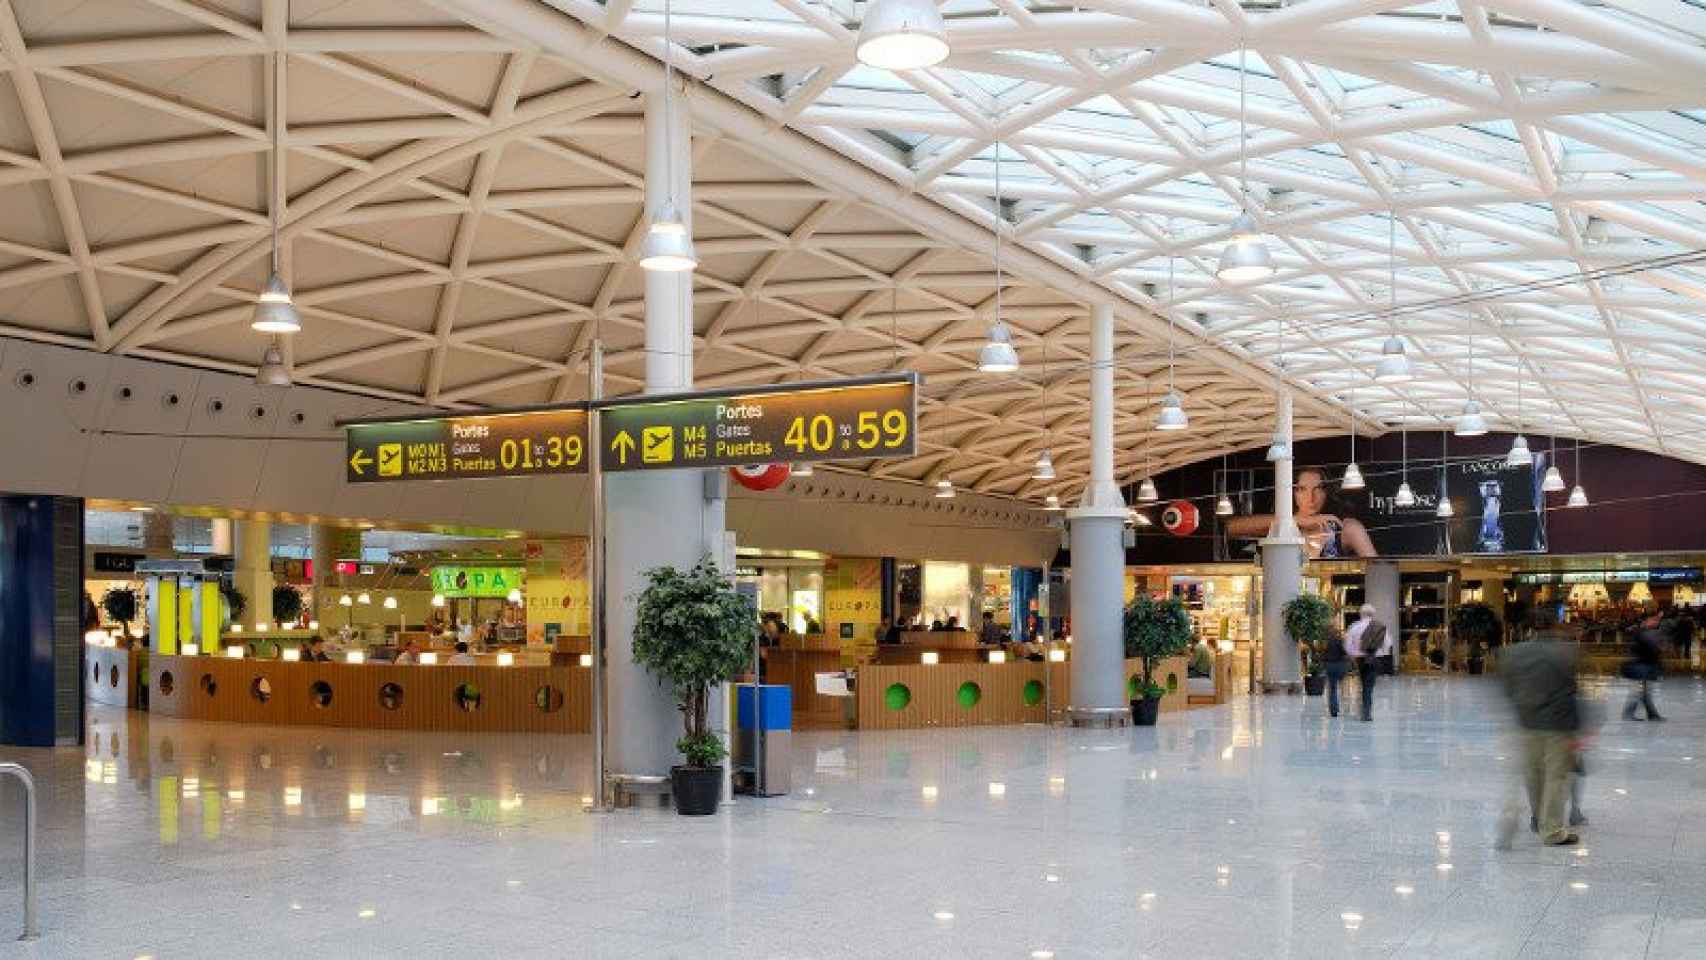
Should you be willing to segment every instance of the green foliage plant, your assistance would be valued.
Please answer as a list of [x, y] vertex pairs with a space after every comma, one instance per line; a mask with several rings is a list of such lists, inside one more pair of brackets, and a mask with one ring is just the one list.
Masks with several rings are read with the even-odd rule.
[[1312, 675], [1320, 671], [1321, 659], [1334, 626], [1333, 622], [1334, 614], [1332, 605], [1322, 597], [1312, 594], [1302, 594], [1286, 602], [1282, 609], [1282, 616], [1285, 632], [1297, 645], [1303, 657], [1305, 671]]
[[1155, 666], [1161, 659], [1182, 655], [1188, 649], [1193, 634], [1189, 616], [1182, 599], [1173, 596], [1158, 600], [1141, 593], [1126, 608], [1123, 615], [1123, 637], [1126, 657], [1139, 659], [1142, 665], [1141, 694], [1143, 699], [1160, 698], [1166, 691], [1154, 679]]
[[685, 734], [675, 745], [690, 767], [715, 766], [726, 755], [721, 739], [709, 729], [707, 714], [710, 689], [750, 667], [756, 626], [756, 612], [750, 599], [736, 590], [728, 576], [707, 557], [686, 571], [665, 565], [645, 572], [646, 584], [638, 596], [633, 638], [634, 660], [670, 688], [683, 715]]

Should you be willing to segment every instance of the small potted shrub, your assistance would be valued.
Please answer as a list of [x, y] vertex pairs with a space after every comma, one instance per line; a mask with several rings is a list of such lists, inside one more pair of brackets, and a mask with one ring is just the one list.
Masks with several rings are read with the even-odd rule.
[[639, 593], [633, 636], [634, 660], [671, 688], [684, 718], [684, 736], [675, 744], [685, 763], [671, 769], [672, 791], [678, 813], [685, 815], [707, 815], [716, 812], [720, 799], [724, 745], [707, 723], [710, 689], [750, 666], [757, 613], [750, 600], [736, 590], [727, 575], [708, 558], [686, 571], [667, 566], [646, 571], [647, 586]]
[[1470, 675], [1481, 675], [1485, 671], [1485, 646], [1501, 638], [1502, 626], [1495, 612], [1486, 603], [1467, 603], [1457, 606], [1453, 611], [1450, 624], [1452, 633], [1456, 638], [1469, 644], [1468, 667]]
[[1160, 659], [1181, 655], [1188, 649], [1192, 634], [1189, 616], [1181, 599], [1173, 597], [1157, 600], [1145, 594], [1137, 597], [1124, 611], [1123, 624], [1125, 656], [1141, 660], [1141, 674], [1140, 697], [1130, 700], [1134, 723], [1141, 726], [1153, 726], [1157, 721], [1161, 698], [1167, 691], [1154, 681], [1155, 666]]
[[293, 586], [286, 584], [278, 584], [273, 587], [271, 602], [273, 620], [281, 629], [287, 624], [294, 624], [302, 617], [304, 602], [301, 592]]
[[102, 596], [101, 605], [108, 618], [112, 621], [120, 624], [126, 644], [130, 635], [130, 623], [137, 619], [139, 604], [137, 592], [133, 588], [120, 586], [109, 589]]
[[1314, 594], [1304, 594], [1293, 598], [1282, 607], [1282, 615], [1285, 631], [1297, 646], [1303, 661], [1305, 695], [1320, 696], [1324, 692], [1325, 680], [1321, 659], [1330, 633], [1333, 629], [1333, 607], [1324, 599]]
[[221, 583], [220, 592], [225, 604], [227, 616], [226, 625], [241, 623], [243, 614], [247, 607], [247, 596], [233, 584]]

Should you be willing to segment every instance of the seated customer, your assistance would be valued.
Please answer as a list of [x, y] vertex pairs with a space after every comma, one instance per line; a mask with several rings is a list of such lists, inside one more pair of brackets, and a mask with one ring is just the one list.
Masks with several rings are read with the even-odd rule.
[[396, 665], [415, 665], [419, 663], [420, 647], [418, 641], [411, 639], [404, 646], [395, 659]]
[[455, 652], [445, 661], [449, 665], [473, 665], [477, 662], [474, 657], [469, 651], [469, 644], [465, 641], [458, 641], [455, 645]]
[[901, 630], [899, 626], [893, 623], [889, 617], [883, 617], [876, 632], [876, 636], [879, 644], [890, 645], [901, 643]]
[[1003, 642], [1006, 633], [995, 623], [993, 613], [987, 611], [982, 614], [982, 622], [979, 634], [979, 644], [997, 645]]
[[948, 619], [944, 627], [945, 631], [957, 631], [962, 629], [957, 615], [951, 615]]
[[324, 649], [324, 641], [322, 637], [316, 636], [310, 640], [304, 660], [311, 662], [330, 662], [331, 658]]

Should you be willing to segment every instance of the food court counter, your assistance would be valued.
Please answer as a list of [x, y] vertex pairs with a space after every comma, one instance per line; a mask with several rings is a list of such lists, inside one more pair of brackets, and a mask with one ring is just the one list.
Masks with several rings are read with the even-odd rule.
[[821, 729], [844, 728], [847, 724], [845, 698], [826, 696], [817, 691], [816, 674], [840, 671], [845, 666], [840, 639], [820, 634], [803, 635], [792, 634], [782, 637], [779, 646], [763, 648], [765, 683], [784, 685], [791, 687], [794, 725], [796, 729]]
[[149, 661], [150, 711], [172, 717], [252, 723], [434, 731], [588, 733], [591, 728], [591, 670], [580, 666], [393, 665], [388, 663], [304, 662], [212, 656], [153, 656]]
[[879, 664], [888, 665], [918, 664], [926, 651], [935, 653], [939, 664], [974, 663], [984, 658], [976, 634], [965, 630], [926, 631], [902, 631], [899, 644], [880, 644], [877, 648], [876, 659]]
[[[1070, 663], [1023, 661], [1000, 663], [962, 663], [869, 665], [859, 668], [857, 676], [858, 727], [862, 730], [1009, 724], [1047, 721], [1046, 706], [1052, 705], [1057, 714], [1071, 703]], [[1155, 679], [1167, 689], [1160, 706], [1163, 713], [1187, 709], [1187, 663], [1183, 657], [1165, 659], [1157, 665]], [[1128, 694], [1135, 695], [1142, 667], [1138, 660], [1125, 660]]]

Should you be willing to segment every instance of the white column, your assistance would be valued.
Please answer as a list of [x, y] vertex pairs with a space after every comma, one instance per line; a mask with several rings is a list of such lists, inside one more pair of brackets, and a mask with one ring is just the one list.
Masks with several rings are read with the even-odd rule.
[[[1395, 650], [1400, 650], [1398, 645], [1402, 638], [1399, 618], [1401, 599], [1401, 584], [1398, 563], [1388, 560], [1373, 560], [1368, 562], [1365, 571], [1365, 602], [1375, 607], [1377, 619], [1386, 625], [1395, 645]], [[1401, 654], [1394, 657], [1395, 664], [1402, 660]]]
[[1286, 455], [1274, 462], [1275, 490], [1275, 520], [1269, 536], [1260, 543], [1263, 571], [1263, 683], [1266, 688], [1282, 687], [1295, 689], [1301, 682], [1301, 665], [1296, 646], [1285, 633], [1283, 623], [1283, 605], [1302, 591], [1303, 539], [1294, 519], [1292, 446], [1293, 440], [1292, 397], [1283, 388], [1277, 398], [1276, 441], [1285, 443]]
[[247, 598], [247, 606], [241, 620], [246, 629], [257, 623], [271, 623], [273, 579], [270, 556], [270, 521], [242, 520], [233, 523], [235, 568], [233, 578], [234, 586]]
[[210, 521], [211, 529], [211, 541], [210, 552], [215, 555], [233, 555], [234, 551], [233, 542], [233, 521], [227, 518], [215, 518]]
[[[708, 504], [701, 470], [683, 470], [609, 475], [606, 482], [606, 575], [608, 766], [612, 776], [661, 776], [680, 760], [674, 746], [684, 729], [671, 693], [632, 659], [635, 596], [644, 586], [644, 571], [663, 565], [688, 568], [707, 553], [720, 553], [721, 503]], [[692, 275], [650, 272], [645, 275], [646, 392], [673, 392], [692, 388]], [[661, 93], [647, 96], [646, 119], [648, 216], [671, 198], [666, 174], [673, 173], [675, 207], [691, 226], [691, 151], [682, 100], [676, 96], [673, 117], [666, 117]], [[666, 164], [665, 139], [672, 140], [674, 165]], [[708, 542], [707, 530], [719, 530], [716, 545]], [[665, 138], [664, 123], [673, 123], [673, 135]]]
[[1131, 719], [1125, 688], [1122, 616], [1124, 558], [1123, 527], [1127, 510], [1114, 476], [1114, 373], [1113, 366], [1114, 312], [1111, 304], [1097, 304], [1092, 312], [1091, 391], [1091, 475], [1078, 508], [1068, 512], [1072, 558], [1070, 600], [1072, 622], [1071, 703], [1067, 714], [1074, 725], [1124, 725]]

